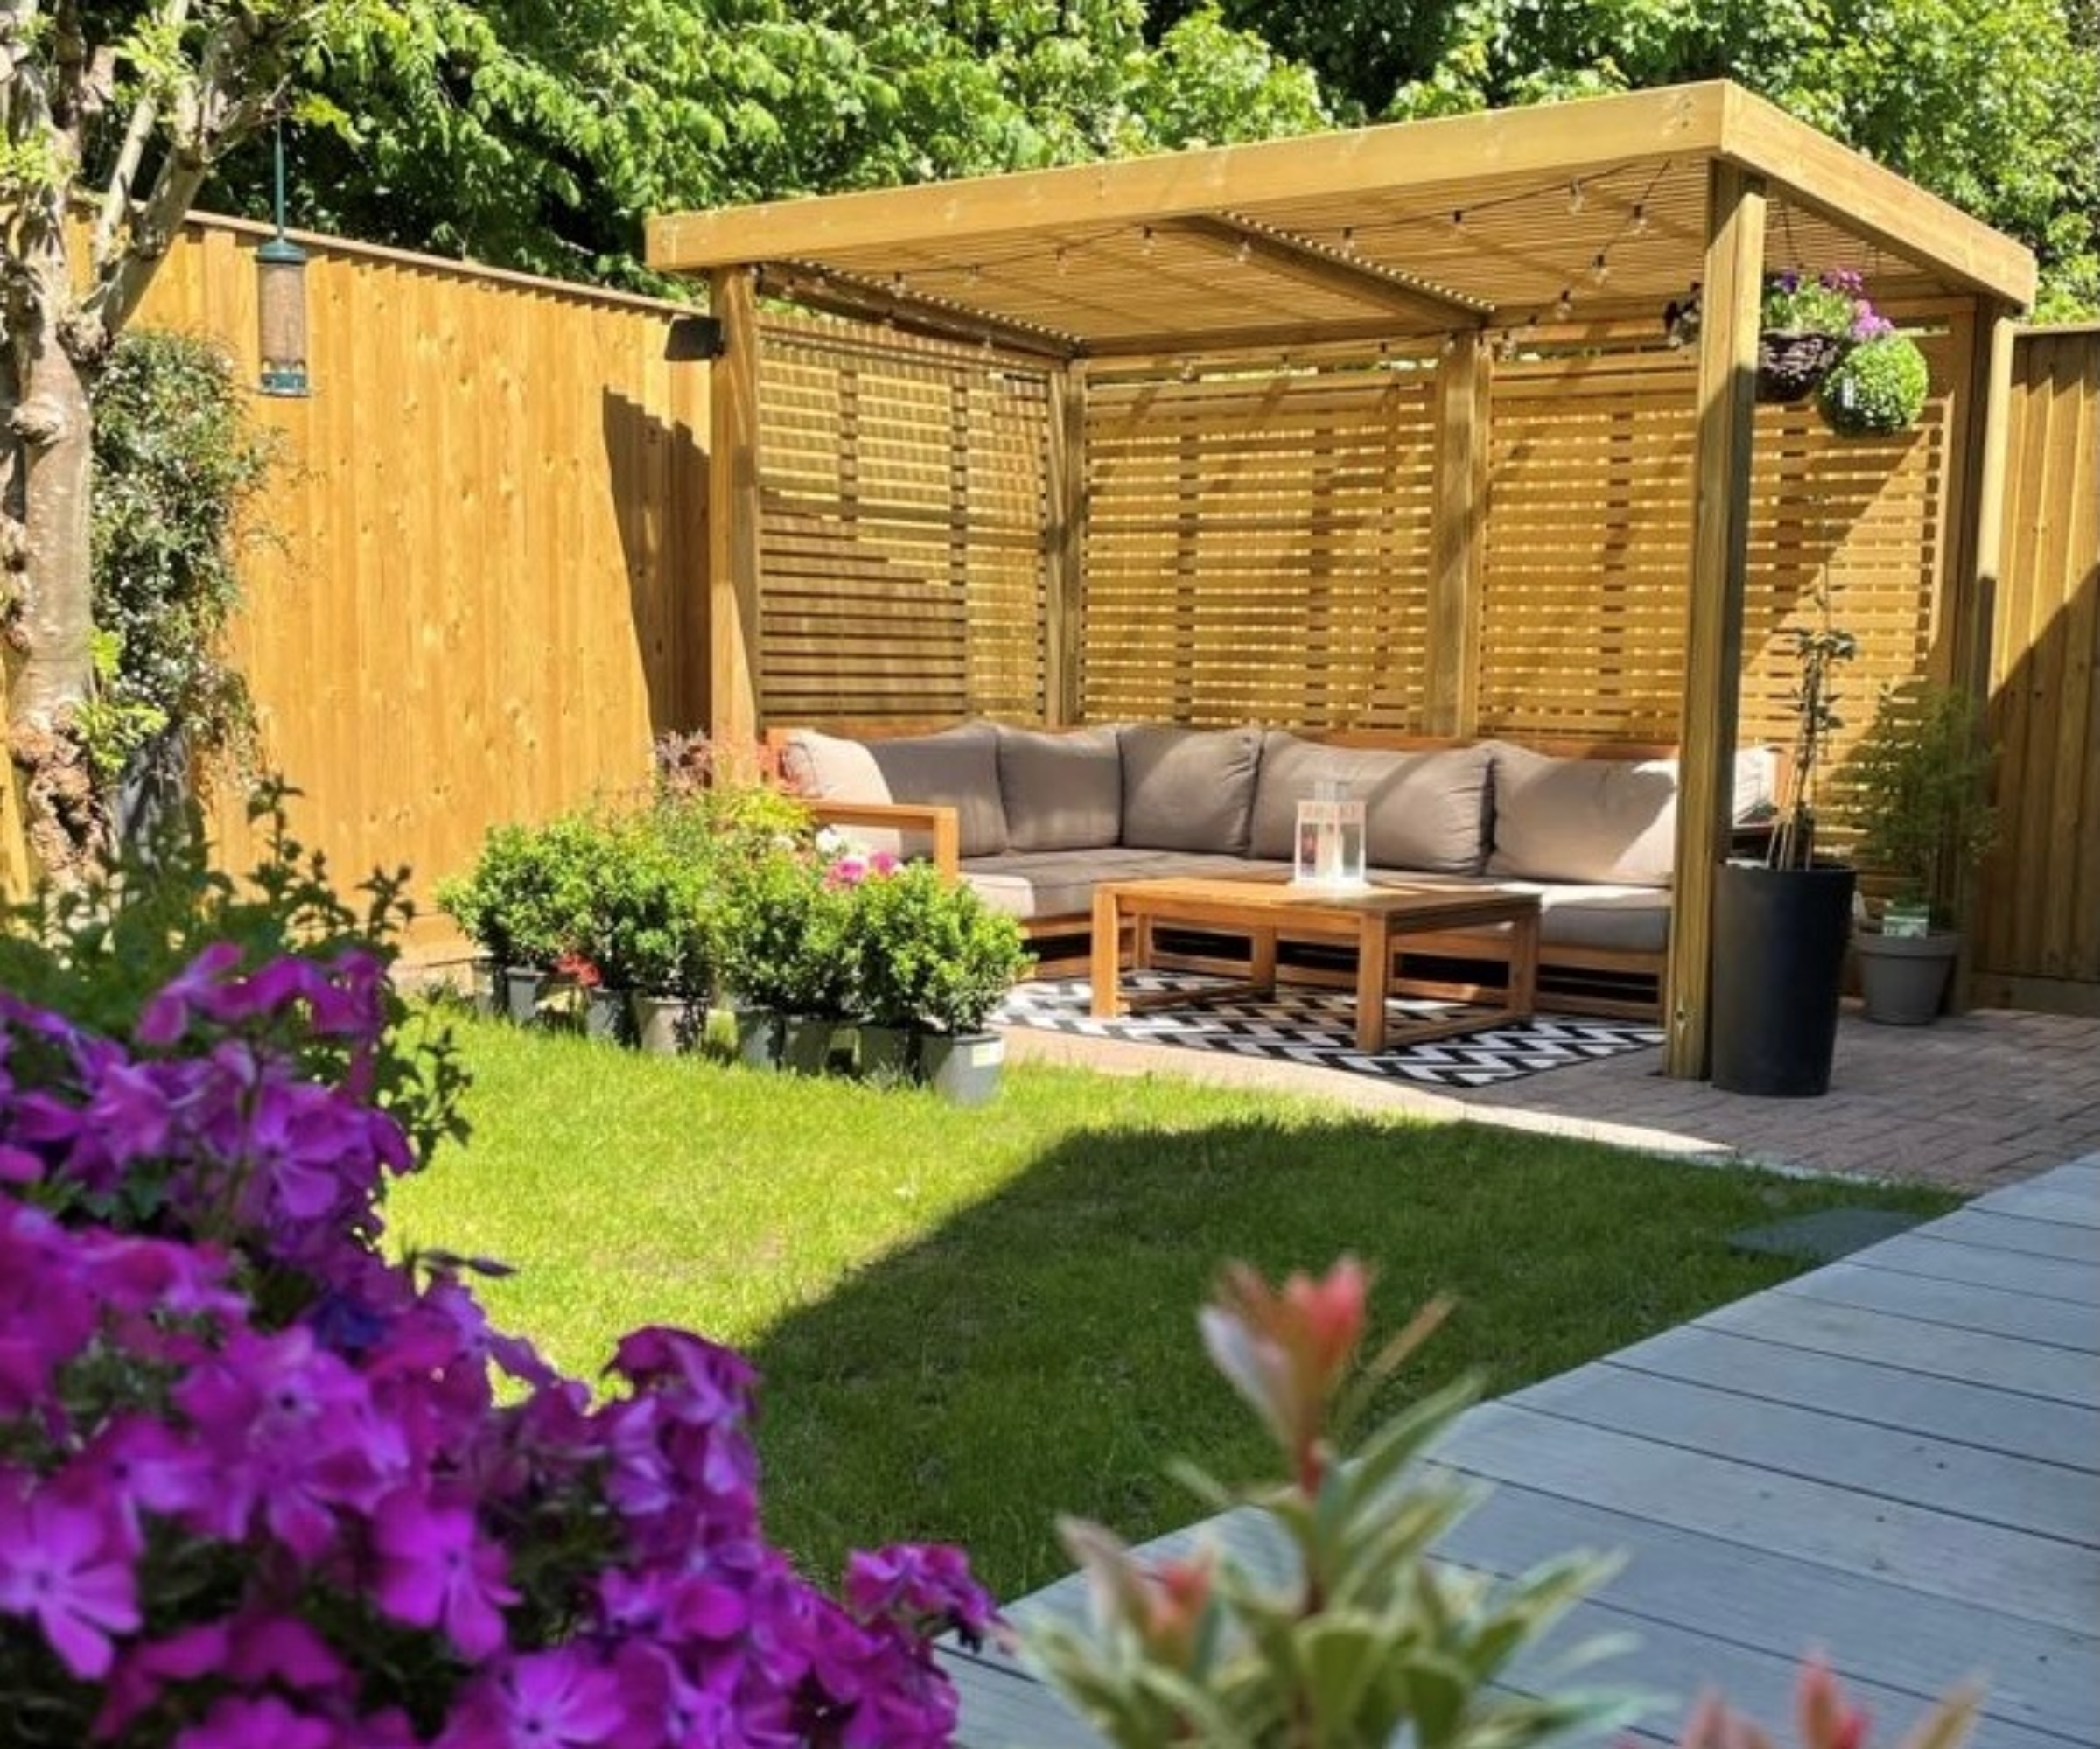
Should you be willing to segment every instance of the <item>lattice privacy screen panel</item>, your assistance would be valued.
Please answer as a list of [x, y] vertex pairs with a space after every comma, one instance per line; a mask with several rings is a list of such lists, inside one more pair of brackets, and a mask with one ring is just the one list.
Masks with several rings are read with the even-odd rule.
[[[1671, 741], [1679, 734], [1690, 548], [1696, 365], [1685, 353], [1629, 353], [1502, 363], [1493, 394], [1489, 493], [1480, 621], [1479, 726], [1482, 734]], [[1810, 402], [1759, 409], [1755, 435], [1740, 739], [1783, 743], [1793, 725], [1789, 700], [1796, 673], [1788, 627], [1816, 619], [1818, 586], [1827, 587], [1830, 623], [1855, 633], [1862, 653], [1839, 676], [1849, 707], [1840, 749], [1866, 724], [1880, 686], [1923, 669], [1933, 634], [1944, 529], [1950, 384], [1956, 373], [1946, 339], [1925, 341], [1936, 392], [1917, 430], [1895, 437], [1842, 438], [1829, 431]]]
[[1088, 389], [1083, 701], [1087, 719], [1411, 727], [1422, 710], [1435, 445], [1430, 372], [1358, 368], [1203, 380], [1096, 381]]
[[922, 721], [979, 714], [1040, 720], [1042, 711], [1047, 387], [1042, 373], [970, 351], [830, 322], [768, 319], [760, 363], [762, 606], [760, 619], [761, 711], [770, 720]]

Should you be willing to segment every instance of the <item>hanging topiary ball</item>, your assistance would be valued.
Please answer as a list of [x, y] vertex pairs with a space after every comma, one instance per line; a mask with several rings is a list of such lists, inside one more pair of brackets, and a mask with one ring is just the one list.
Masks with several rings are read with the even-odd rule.
[[1868, 339], [1851, 346], [1824, 379], [1816, 393], [1819, 410], [1833, 431], [1850, 436], [1895, 433], [1911, 429], [1921, 413], [1929, 388], [1929, 374], [1923, 353], [1913, 340], [1898, 333]]

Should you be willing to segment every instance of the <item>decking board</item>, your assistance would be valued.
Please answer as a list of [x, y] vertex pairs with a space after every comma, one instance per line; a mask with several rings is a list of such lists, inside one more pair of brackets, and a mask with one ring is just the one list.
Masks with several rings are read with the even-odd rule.
[[[2100, 1740], [2100, 1166], [2082, 1162], [1981, 1200], [1953, 1215], [1466, 1415], [1438, 1455], [1439, 1466], [1494, 1485], [1482, 1507], [1444, 1540], [1438, 1558], [1505, 1577], [1578, 1547], [1624, 1550], [1628, 1564], [1543, 1648], [1508, 1673], [1511, 1688], [1535, 1688], [1555, 1652], [1596, 1633], [1632, 1632], [1640, 1645], [1589, 1676], [1669, 1697], [1641, 1720], [1640, 1740], [1667, 1744], [1697, 1692], [1718, 1686], [1737, 1709], [1784, 1727], [1801, 1655], [1819, 1648], [1892, 1741], [1940, 1693], [1973, 1674], [1988, 1685], [1970, 1749], [2092, 1749]], [[1094, 1740], [1002, 1654], [990, 1652], [966, 1672], [963, 1742], [972, 1749], [1069, 1748]], [[1163, 1555], [1210, 1537], [1276, 1569], [1274, 1545], [1258, 1516], [1240, 1513], [1175, 1532], [1146, 1550]], [[1071, 1577], [1017, 1605], [1016, 1616], [1084, 1610], [1084, 1585]]]

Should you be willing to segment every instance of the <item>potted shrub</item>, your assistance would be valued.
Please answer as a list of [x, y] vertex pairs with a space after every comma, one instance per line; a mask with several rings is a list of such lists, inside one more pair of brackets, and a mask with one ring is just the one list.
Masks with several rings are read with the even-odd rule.
[[824, 869], [800, 850], [777, 850], [724, 871], [718, 896], [710, 913], [706, 939], [718, 979], [736, 1019], [739, 1056], [754, 1065], [774, 1061], [812, 1072], [827, 1067], [838, 1024], [849, 1014], [856, 970], [847, 942], [848, 899], [844, 890], [826, 882]]
[[706, 866], [678, 852], [652, 812], [624, 821], [609, 829], [592, 903], [587, 951], [601, 976], [605, 990], [620, 992], [620, 1008], [637, 1040], [647, 1049], [665, 1054], [678, 1049], [690, 1035], [692, 1016], [708, 993], [709, 970], [703, 920]]
[[1817, 1096], [1829, 1089], [1855, 878], [1853, 868], [1815, 855], [1819, 775], [1830, 734], [1841, 725], [1830, 671], [1856, 654], [1855, 640], [1825, 625], [1793, 629], [1801, 677], [1794, 698], [1796, 730], [1786, 790], [1763, 860], [1731, 859], [1717, 871], [1713, 926], [1712, 1082], [1722, 1090], [1772, 1096]]
[[[864, 880], [854, 889], [853, 937], [864, 1005], [872, 1026], [902, 1029], [911, 1036], [900, 1067], [919, 1074], [958, 1104], [982, 1104], [996, 1090], [1004, 1061], [1004, 1040], [985, 1030], [988, 1018], [1030, 962], [1017, 923], [989, 908], [970, 887], [947, 879], [930, 865], [914, 864]], [[864, 1031], [863, 1065], [869, 1064], [868, 1037]]]
[[1928, 1025], [1938, 1012], [1960, 945], [1955, 896], [1960, 875], [1989, 849], [1996, 822], [1984, 790], [1992, 760], [1973, 697], [1964, 689], [1922, 681], [1885, 692], [1873, 721], [1838, 776], [1858, 836], [1856, 856], [1866, 870], [1893, 878], [1894, 888], [1854, 938], [1867, 1018], [1886, 1024]]
[[587, 931], [598, 842], [596, 829], [580, 817], [564, 817], [537, 827], [504, 825], [489, 830], [473, 868], [467, 875], [439, 883], [437, 900], [488, 956], [504, 994], [503, 1011], [521, 1025], [532, 1022], [558, 962], [579, 950]]

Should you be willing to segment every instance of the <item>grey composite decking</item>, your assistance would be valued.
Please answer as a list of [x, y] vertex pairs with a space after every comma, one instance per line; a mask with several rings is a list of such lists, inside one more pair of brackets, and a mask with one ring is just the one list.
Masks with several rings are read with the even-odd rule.
[[[1802, 1653], [1820, 1648], [1876, 1721], [1873, 1741], [1893, 1744], [1937, 1694], [1972, 1674], [1988, 1685], [1974, 1749], [2100, 1749], [2100, 1157], [1980, 1198], [1959, 1212], [1586, 1366], [1469, 1411], [1438, 1453], [1440, 1464], [1494, 1486], [1487, 1501], [1439, 1546], [1444, 1559], [1504, 1576], [1574, 1547], [1624, 1550], [1628, 1565], [1556, 1638], [1558, 1646], [1599, 1633], [1635, 1635], [1636, 1648], [1586, 1674], [1662, 1696], [1637, 1735], [1670, 1742], [1695, 1695], [1712, 1686], [1791, 1742], [1791, 1691]], [[948, 1657], [963, 1698], [962, 1742], [973, 1749], [1060, 1749], [1098, 1741], [1001, 1652]], [[1237, 1513], [1150, 1544], [1160, 1553], [1208, 1536], [1262, 1558], [1259, 1521]], [[1084, 1609], [1080, 1583], [1068, 1578], [1012, 1607], [1014, 1619]], [[1537, 1659], [1511, 1673], [1516, 1688], [1536, 1679]]]

